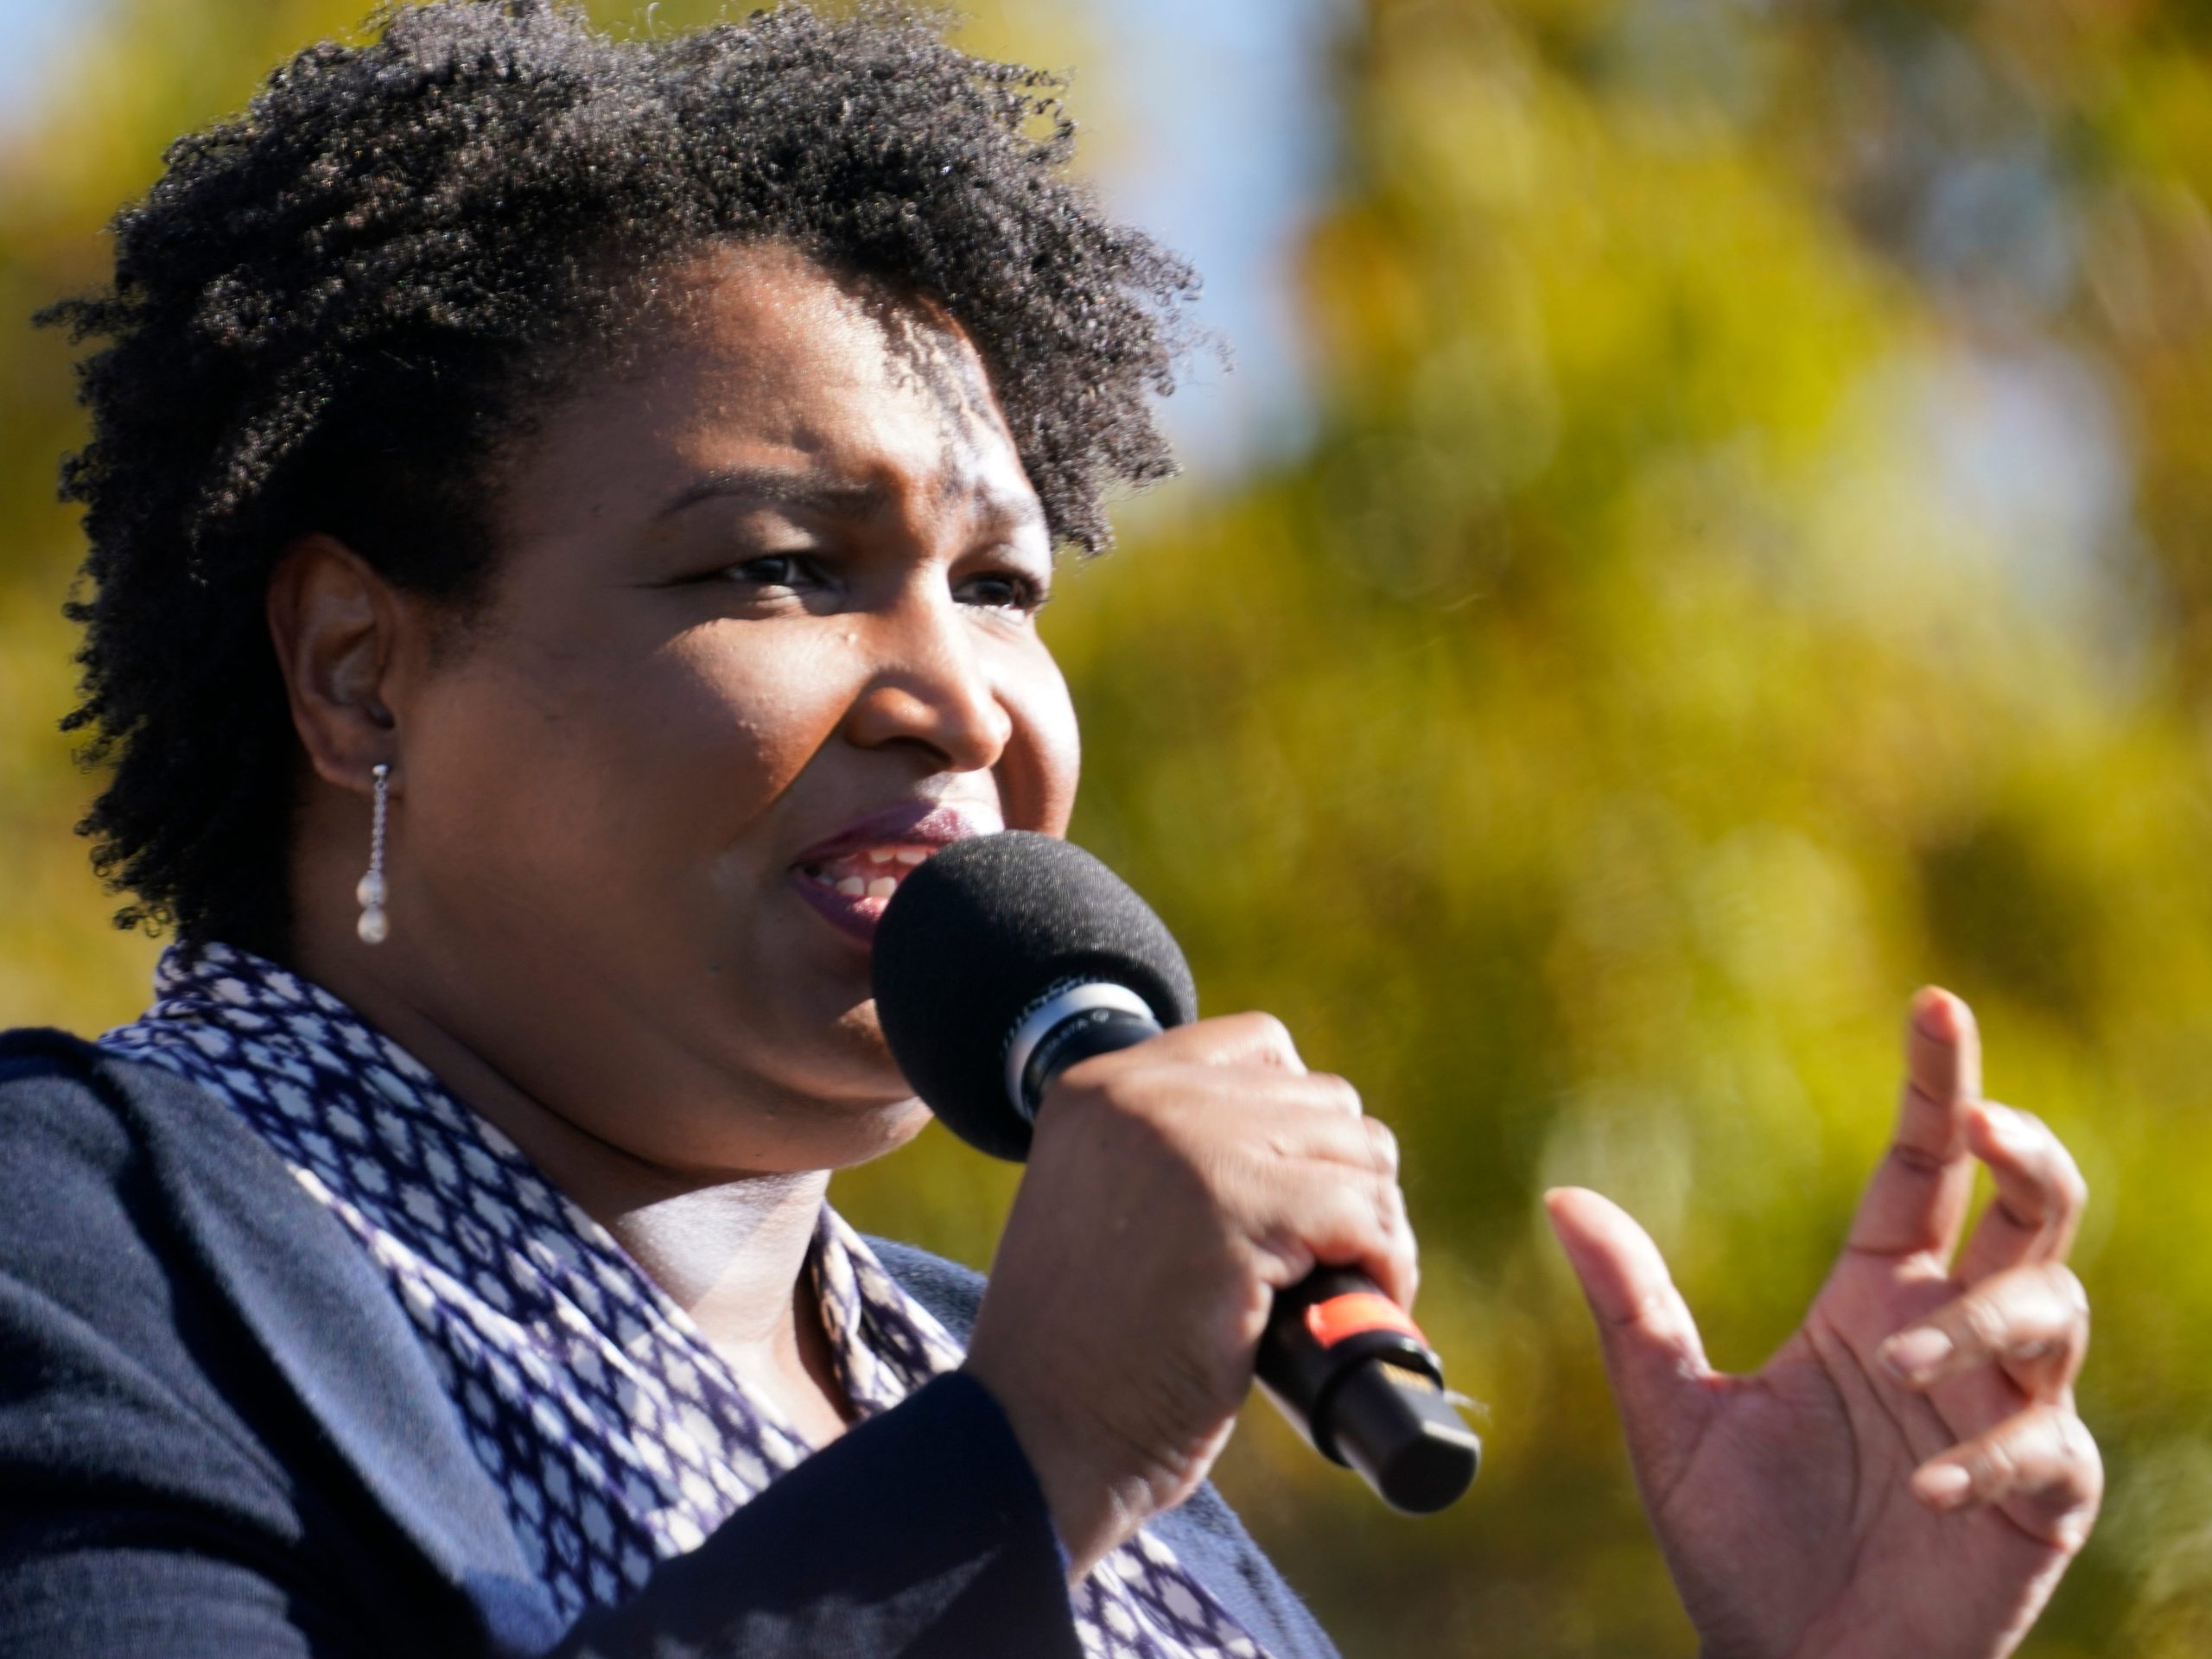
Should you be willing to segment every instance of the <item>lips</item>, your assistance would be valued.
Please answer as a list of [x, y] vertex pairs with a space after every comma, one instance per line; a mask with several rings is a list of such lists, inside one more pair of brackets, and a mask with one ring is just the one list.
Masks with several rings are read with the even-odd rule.
[[880, 918], [904, 878], [944, 847], [973, 836], [996, 833], [1005, 827], [996, 813], [987, 807], [915, 802], [872, 813], [801, 853], [790, 868], [790, 879], [799, 895], [842, 933], [863, 945], [870, 943]]

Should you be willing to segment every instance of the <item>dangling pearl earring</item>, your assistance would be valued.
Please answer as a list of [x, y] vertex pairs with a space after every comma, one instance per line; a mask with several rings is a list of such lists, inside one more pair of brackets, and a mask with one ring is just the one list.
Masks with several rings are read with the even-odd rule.
[[374, 793], [372, 856], [369, 868], [357, 885], [356, 896], [362, 910], [356, 926], [359, 938], [369, 944], [378, 944], [388, 937], [389, 925], [385, 906], [388, 890], [383, 873], [390, 766], [381, 762], [373, 767]]

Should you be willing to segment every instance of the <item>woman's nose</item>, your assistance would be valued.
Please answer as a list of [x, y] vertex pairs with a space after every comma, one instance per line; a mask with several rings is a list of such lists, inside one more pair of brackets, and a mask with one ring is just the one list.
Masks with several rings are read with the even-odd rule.
[[1000, 695], [970, 617], [950, 594], [936, 596], [910, 595], [894, 610], [849, 620], [855, 646], [871, 658], [871, 671], [848, 717], [848, 738], [859, 747], [874, 748], [907, 741], [933, 751], [944, 771], [984, 770], [995, 765], [1013, 736], [1014, 720]]

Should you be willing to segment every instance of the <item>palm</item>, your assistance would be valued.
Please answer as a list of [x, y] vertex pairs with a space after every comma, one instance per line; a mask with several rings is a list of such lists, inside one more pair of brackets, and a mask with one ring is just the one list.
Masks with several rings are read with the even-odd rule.
[[1967, 1024], [1965, 1041], [1945, 1046], [1951, 1073], [1910, 1087], [1898, 1146], [1871, 1185], [1847, 1249], [1799, 1329], [1756, 1376], [1725, 1376], [1707, 1368], [1694, 1324], [1649, 1241], [1627, 1216], [1592, 1193], [1555, 1194], [1553, 1215], [1599, 1316], [1639, 1484], [1666, 1557], [1710, 1659], [1993, 1658], [2018, 1644], [2076, 1549], [2095, 1502], [2080, 1481], [2024, 1481], [1974, 1506], [1942, 1513], [1913, 1492], [1913, 1473], [1963, 1443], [1993, 1442], [2057, 1402], [2068, 1414], [2077, 1347], [1975, 1365], [1924, 1388], [1908, 1386], [1878, 1357], [1885, 1338], [1956, 1307], [1973, 1283], [2019, 1281], [2011, 1269], [2063, 1255], [2073, 1220], [2062, 1203], [2031, 1210], [2024, 1174], [1983, 1148], [2005, 1195], [2009, 1178], [2021, 1201], [1993, 1212], [1952, 1271], [1946, 1265], [1960, 1230], [1974, 1166], [1961, 1123], [1976, 1087]]
[[2031, 1535], [1999, 1507], [1939, 1515], [1912, 1498], [1906, 1482], [1919, 1464], [2024, 1403], [2018, 1388], [2001, 1377], [1961, 1380], [1977, 1394], [2005, 1394], [2003, 1403], [1953, 1420], [1891, 1379], [1873, 1357], [1881, 1339], [1953, 1297], [1948, 1279], [1909, 1279], [1886, 1262], [1853, 1255], [1841, 1263], [1802, 1328], [1756, 1376], [1715, 1382], [1702, 1432], [1671, 1487], [1652, 1492], [1655, 1521], [1694, 1622], [1707, 1637], [1708, 1655], [1988, 1653], [1993, 1635], [2024, 1632], [2065, 1566], [2068, 1552]]

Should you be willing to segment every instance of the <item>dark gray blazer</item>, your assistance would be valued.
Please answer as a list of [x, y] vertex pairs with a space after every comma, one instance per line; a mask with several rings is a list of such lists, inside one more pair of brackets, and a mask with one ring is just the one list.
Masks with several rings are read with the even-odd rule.
[[[1040, 1491], [995, 1402], [963, 1374], [939, 1378], [895, 1408], [855, 1427], [740, 1510], [696, 1551], [664, 1565], [639, 1598], [564, 1630], [524, 1564], [504, 1511], [389, 1284], [333, 1216], [303, 1192], [266, 1146], [206, 1091], [155, 1067], [111, 1058], [64, 1033], [0, 1034], [0, 1652], [16, 1659], [301, 1659], [301, 1656], [643, 1656], [1077, 1659], [1060, 1554]], [[1335, 1650], [1218, 1498], [1206, 1489], [1153, 1529], [1278, 1659], [1327, 1659]], [[971, 1328], [982, 1283], [967, 1269], [896, 1244], [872, 1241], [888, 1269], [957, 1335]]]

